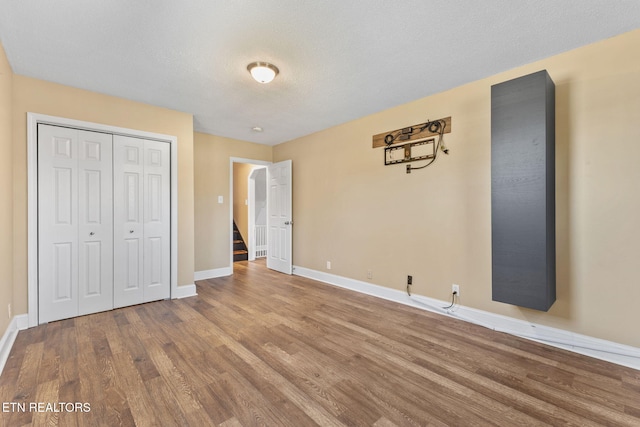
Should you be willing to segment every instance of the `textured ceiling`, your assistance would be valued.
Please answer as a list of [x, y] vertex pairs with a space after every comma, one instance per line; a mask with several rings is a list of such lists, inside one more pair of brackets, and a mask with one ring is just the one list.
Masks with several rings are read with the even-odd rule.
[[[481, 1], [459, 0], [225, 0], [107, 0], [0, 0], [0, 38], [15, 73], [191, 113], [197, 131], [272, 145], [299, 137], [543, 58], [640, 27], [640, 0], [493, 0]], [[269, 85], [254, 83], [245, 67], [252, 61], [270, 61], [278, 66], [281, 74]], [[251, 132], [253, 125], [265, 128], [263, 133]]]

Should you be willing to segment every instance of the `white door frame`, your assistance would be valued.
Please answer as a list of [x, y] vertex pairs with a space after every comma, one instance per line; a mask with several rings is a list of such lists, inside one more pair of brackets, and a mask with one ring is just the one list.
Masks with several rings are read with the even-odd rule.
[[248, 261], [254, 261], [256, 256], [255, 231], [255, 203], [256, 205], [255, 196], [256, 172], [267, 168], [264, 166], [255, 166], [249, 175], [248, 184], [248, 256]]
[[38, 194], [37, 171], [37, 124], [44, 124], [69, 127], [80, 129], [155, 140], [169, 143], [171, 152], [171, 199], [171, 298], [179, 298], [177, 279], [178, 275], [177, 252], [178, 209], [177, 198], [178, 191], [177, 172], [177, 137], [168, 135], [143, 131], [71, 119], [34, 113], [27, 113], [27, 145], [28, 179], [28, 307], [29, 327], [38, 326]]
[[229, 240], [230, 256], [230, 260], [229, 269], [233, 275], [233, 212], [234, 196], [233, 165], [235, 163], [240, 163], [251, 164], [261, 166], [266, 166], [272, 164], [272, 162], [243, 158], [234, 157], [230, 157], [230, 170], [229, 172], [230, 176], [229, 180], [230, 184], [229, 191], [229, 198], [228, 196], [229, 204], [230, 221], [229, 224]]

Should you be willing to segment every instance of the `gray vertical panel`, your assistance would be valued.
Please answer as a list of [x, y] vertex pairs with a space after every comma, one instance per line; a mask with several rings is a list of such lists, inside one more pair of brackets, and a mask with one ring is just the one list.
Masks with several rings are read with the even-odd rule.
[[491, 86], [492, 114], [491, 118], [492, 134], [491, 154], [492, 199], [492, 300], [547, 311], [555, 301], [555, 87], [547, 72], [543, 71]]

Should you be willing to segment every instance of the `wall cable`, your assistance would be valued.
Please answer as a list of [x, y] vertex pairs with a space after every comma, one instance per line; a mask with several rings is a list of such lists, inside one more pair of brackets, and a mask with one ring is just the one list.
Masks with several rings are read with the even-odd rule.
[[424, 165], [418, 167], [412, 166], [409, 163], [406, 167], [406, 174], [411, 173], [412, 170], [416, 170], [423, 169], [432, 164], [437, 159], [438, 153], [441, 150], [448, 155], [449, 151], [444, 144], [444, 136], [446, 124], [445, 120], [439, 119], [441, 120], [429, 121], [421, 128], [420, 127], [420, 132], [428, 127], [430, 132], [434, 133], [438, 132], [438, 139], [435, 150], [433, 158], [429, 162]]
[[501, 332], [526, 339], [542, 343], [548, 343], [560, 348], [575, 348], [594, 351], [596, 352], [610, 354], [632, 358], [637, 360], [640, 359], [637, 353], [630, 351], [625, 351], [624, 349], [608, 350], [604, 350], [593, 345], [570, 341], [559, 338], [548, 338], [511, 330], [480, 321], [471, 317], [461, 314], [456, 310], [449, 309], [420, 300], [420, 296], [413, 295], [409, 297], [411, 301], [431, 311], [438, 313], [447, 315], [497, 332]]

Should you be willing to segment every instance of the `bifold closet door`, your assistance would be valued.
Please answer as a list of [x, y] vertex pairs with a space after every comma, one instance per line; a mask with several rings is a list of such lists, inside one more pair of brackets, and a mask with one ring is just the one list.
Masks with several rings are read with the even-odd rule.
[[39, 322], [43, 323], [111, 309], [113, 305], [112, 152], [112, 135], [47, 125], [38, 125], [38, 282]]
[[169, 143], [115, 135], [114, 141], [114, 307], [122, 307], [161, 299], [170, 298], [170, 148]]

